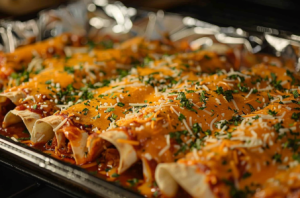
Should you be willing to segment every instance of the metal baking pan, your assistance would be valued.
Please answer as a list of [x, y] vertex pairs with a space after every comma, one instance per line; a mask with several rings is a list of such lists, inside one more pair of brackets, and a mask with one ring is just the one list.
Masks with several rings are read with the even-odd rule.
[[[160, 39], [160, 32], [168, 32], [172, 41], [188, 40], [195, 48], [201, 46], [210, 46], [214, 44], [218, 44], [227, 45], [234, 48], [241, 65], [247, 67], [247, 58], [262, 54], [274, 56], [283, 64], [289, 61], [293, 67], [299, 68], [300, 36], [290, 33], [265, 27], [257, 27], [257, 31], [253, 32], [246, 32], [240, 28], [222, 27], [207, 23], [194, 18], [161, 11], [155, 12], [129, 8], [118, 2], [97, 1], [85, 3], [80, 1], [52, 9], [45, 10], [39, 13], [39, 17], [24, 22], [7, 20], [0, 21], [0, 51], [11, 52], [17, 47], [58, 35], [64, 32], [74, 32], [87, 35], [90, 39], [100, 34], [107, 34], [113, 37], [123, 40], [136, 36], [144, 36], [149, 39]], [[144, 197], [129, 189], [123, 187], [115, 183], [109, 182], [102, 178], [97, 177], [85, 170], [77, 166], [66, 163], [11, 139], [0, 135], [0, 162], [7, 164], [26, 173], [30, 174], [77, 197], [97, 197], [118, 198], [125, 197], [135, 198]]]
[[96, 177], [87, 171], [77, 166], [58, 160], [25, 145], [14, 141], [9, 138], [0, 135], [0, 162], [7, 164], [26, 173], [30, 174], [38, 178], [75, 196], [80, 197], [94, 197], [121, 198], [125, 197], [140, 198], [142, 196], [115, 183], [105, 181], [104, 179]]

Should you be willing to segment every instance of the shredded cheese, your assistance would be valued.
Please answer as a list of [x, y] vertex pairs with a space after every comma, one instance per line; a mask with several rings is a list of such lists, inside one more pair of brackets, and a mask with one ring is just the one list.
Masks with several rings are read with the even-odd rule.
[[170, 147], [170, 135], [168, 134], [169, 135], [165, 135], [167, 145], [158, 153], [159, 156], [163, 155]]
[[253, 89], [251, 89], [249, 93], [246, 95], [244, 99], [246, 99], [250, 96], [253, 91]]
[[63, 126], [68, 120], [68, 118], [65, 118], [58, 126], [53, 129], [54, 133], [55, 132]]
[[138, 141], [123, 139], [117, 139], [118, 144], [119, 143], [123, 143], [130, 144], [135, 146], [139, 145], [139, 142]]

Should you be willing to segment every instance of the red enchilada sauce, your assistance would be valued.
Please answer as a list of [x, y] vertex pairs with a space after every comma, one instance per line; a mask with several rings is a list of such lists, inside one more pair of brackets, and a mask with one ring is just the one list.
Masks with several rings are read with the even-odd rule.
[[[119, 154], [116, 148], [109, 148], [101, 154], [101, 156], [94, 162], [86, 164], [81, 167], [86, 170], [92, 174], [96, 176], [121, 185], [133, 190], [134, 191], [139, 192], [141, 187], [143, 191], [151, 192], [152, 193], [144, 196], [146, 197], [164, 197], [160, 192], [158, 187], [156, 183], [154, 182], [150, 184], [144, 184], [142, 165], [141, 161], [138, 162], [126, 171], [120, 175], [116, 173], [116, 171], [119, 161]], [[12, 138], [13, 140], [18, 141], [25, 144], [30, 147], [34, 148], [39, 151], [47, 154], [50, 156], [63, 161], [71, 164], [75, 164], [75, 160], [71, 157], [72, 155], [69, 149], [67, 150], [57, 150], [61, 154], [60, 156], [56, 155], [54, 150], [57, 143], [55, 137], [49, 141], [45, 144], [41, 144], [33, 145], [30, 140], [30, 135], [28, 131], [23, 123], [18, 123], [13, 125], [6, 128], [0, 127], [0, 134], [6, 137]], [[178, 192], [176, 197], [184, 197], [188, 198], [192, 197], [186, 193], [181, 187]], [[14, 105], [9, 103], [1, 108], [5, 115], [9, 109], [13, 109]], [[154, 170], [156, 166], [156, 162], [153, 162], [151, 168]], [[4, 117], [2, 113], [0, 118], [2, 123]]]

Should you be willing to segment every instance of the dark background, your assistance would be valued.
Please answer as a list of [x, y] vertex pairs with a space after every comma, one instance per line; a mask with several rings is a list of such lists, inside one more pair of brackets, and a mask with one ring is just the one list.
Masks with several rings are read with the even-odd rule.
[[[256, 26], [263, 26], [288, 31], [296, 34], [300, 34], [300, 26], [298, 21], [300, 9], [300, 0], [120, 0], [126, 5], [139, 8], [162, 9], [166, 11], [192, 16], [201, 20], [222, 26], [229, 26], [240, 27], [246, 30], [255, 30]], [[42, 197], [46, 198], [50, 197], [65, 198], [69, 198], [70, 196], [48, 184], [28, 175], [15, 170], [15, 168], [8, 166], [0, 162], [0, 173], [1, 177], [0, 184], [0, 197]], [[21, 20], [27, 20], [37, 16], [38, 11], [46, 8], [55, 7], [62, 3], [68, 2], [68, 0], [0, 0], [0, 20], [6, 18]]]
[[[166, 11], [179, 13], [193, 16], [202, 20], [224, 26], [232, 26], [241, 27], [245, 29], [253, 29], [257, 26], [261, 26], [284, 30], [300, 34], [300, 28], [298, 19], [299, 17], [300, 0], [121, 0], [125, 5], [142, 8], [162, 9]], [[11, 17], [22, 20], [34, 17], [39, 10], [49, 7], [54, 7], [64, 2], [68, 2], [70, 0], [0, 0], [0, 18]]]

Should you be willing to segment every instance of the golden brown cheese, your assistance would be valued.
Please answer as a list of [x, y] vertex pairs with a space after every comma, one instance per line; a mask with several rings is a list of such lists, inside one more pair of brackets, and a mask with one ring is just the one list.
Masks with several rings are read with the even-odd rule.
[[[204, 89], [201, 85], [185, 86], [182, 83], [177, 89], [169, 91], [161, 98], [159, 102], [148, 103], [149, 107], [141, 109], [139, 114], [131, 116], [127, 119], [122, 119], [116, 122], [118, 126], [125, 127], [129, 134], [130, 138], [138, 141], [142, 146], [137, 148], [144, 152], [140, 155], [149, 154], [159, 162], [163, 162], [174, 161], [174, 157], [181, 153], [180, 150], [172, 148], [170, 151], [168, 150], [160, 155], [160, 150], [166, 146], [166, 140], [165, 136], [170, 134], [176, 140], [176, 135], [180, 140], [180, 133], [184, 134], [192, 137], [195, 129], [199, 133], [199, 137], [194, 136], [191, 140], [190, 144], [195, 144], [194, 140], [201, 138], [200, 132], [207, 134], [211, 134], [215, 129], [219, 128], [223, 121], [226, 122], [233, 119], [238, 119], [238, 115], [246, 114], [264, 107], [269, 98], [268, 93], [256, 90], [256, 84], [252, 84], [251, 81], [261, 78], [259, 75], [263, 66], [259, 66], [253, 69], [253, 72], [260, 71], [251, 75], [247, 72], [247, 77], [244, 82], [242, 90], [247, 88], [247, 92], [242, 92], [239, 88], [239, 80], [231, 80], [231, 86], [222, 81], [228, 77], [228, 75], [215, 75], [202, 79], [202, 86], [205, 85], [208, 91]], [[270, 85], [261, 82], [260, 89], [264, 89]], [[275, 74], [281, 76], [281, 70]], [[235, 89], [239, 93], [233, 93]], [[170, 140], [175, 144], [176, 141]], [[223, 93], [227, 91], [228, 95]], [[273, 95], [276, 93], [269, 92]], [[244, 75], [242, 72], [240, 75]]]
[[300, 182], [299, 176], [300, 166], [298, 165], [295, 167], [291, 168], [288, 170], [283, 170], [281, 171], [273, 177], [267, 180], [263, 185], [259, 191], [255, 193], [254, 197], [257, 198], [263, 198], [284, 197], [298, 197], [300, 196], [299, 192]]
[[[167, 41], [148, 41], [141, 38], [135, 38], [123, 43], [114, 43], [111, 49], [93, 48], [80, 45], [80, 39], [67, 35], [22, 48], [11, 54], [1, 54], [2, 84], [6, 90], [1, 95], [1, 111], [4, 117], [3, 132], [8, 132], [13, 138], [28, 137], [19, 132], [11, 133], [12, 129], [21, 128], [19, 122], [23, 122], [30, 133], [31, 141], [24, 141], [57, 157], [93, 170], [106, 177], [110, 181], [118, 180], [124, 185], [133, 187], [146, 196], [201, 197], [245, 197], [253, 195], [258, 188], [264, 187], [261, 191], [256, 193], [256, 197], [278, 196], [295, 193], [283, 175], [284, 170], [297, 173], [297, 169], [288, 169], [297, 164], [300, 109], [298, 96], [299, 76], [284, 68], [263, 64], [252, 67], [248, 70], [238, 71], [238, 61], [233, 55], [232, 48], [223, 53], [202, 50], [191, 52], [189, 46], [179, 46]], [[269, 179], [275, 176], [286, 187], [280, 191], [271, 191], [277, 185]], [[14, 110], [8, 100], [17, 106]], [[20, 73], [19, 70], [23, 64], [25, 69]]]
[[[157, 163], [171, 162], [181, 157], [192, 148], [198, 149], [205, 148], [204, 142], [215, 142], [216, 140], [209, 137], [218, 127], [224, 134], [228, 122], [235, 123], [240, 121], [239, 115], [246, 114], [266, 107], [267, 103], [276, 101], [276, 98], [283, 95], [282, 90], [291, 88], [295, 79], [285, 73], [288, 73], [285, 69], [272, 66], [262, 65], [252, 68], [252, 72], [246, 71], [241, 73], [232, 71], [225, 75], [218, 75], [207, 77], [208, 83], [206, 84], [205, 78], [202, 79], [202, 83], [206, 88], [201, 87], [197, 94], [197, 89], [191, 89], [187, 83], [178, 86], [183, 88], [172, 89], [166, 96], [165, 100], [160, 100], [160, 106], [149, 107], [141, 109], [139, 114], [117, 121], [117, 125], [121, 127], [128, 136], [128, 141], [124, 141], [125, 144], [132, 144], [137, 152], [137, 156], [145, 163], [153, 163], [153, 160]], [[272, 173], [270, 175], [266, 174], [267, 179]], [[153, 168], [150, 173], [154, 173]], [[218, 165], [222, 163], [217, 162]]]
[[[122, 77], [127, 74], [128, 70], [133, 66], [130, 64], [138, 60], [143, 59], [143, 53], [160, 51], [159, 46], [149, 49], [143, 50], [139, 54], [141, 48], [144, 49], [147, 44], [142, 38], [136, 38], [123, 43], [117, 49], [101, 50], [94, 50], [89, 52], [75, 53], [71, 57], [61, 58], [54, 58], [42, 59], [39, 57], [33, 58], [23, 73], [24, 76], [18, 76], [21, 74], [16, 74], [11, 77], [7, 85], [8, 89], [1, 96], [2, 103], [9, 99], [17, 106], [15, 110], [9, 112], [4, 120], [3, 126], [6, 127], [22, 120], [31, 134], [32, 128], [36, 119], [51, 115], [59, 109], [64, 109], [76, 103], [93, 97], [93, 92], [98, 87], [106, 86], [108, 78], [114, 78], [118, 76]], [[45, 70], [38, 74], [36, 74], [42, 70]], [[45, 46], [42, 42], [40, 45]]]
[[[85, 141], [82, 137], [82, 133], [86, 132], [90, 134], [107, 130], [107, 128], [114, 128], [117, 126], [116, 121], [123, 117], [130, 112], [134, 112], [140, 108], [139, 106], [148, 105], [148, 101], [151, 104], [158, 105], [162, 96], [156, 95], [156, 88], [152, 87], [152, 82], [147, 82], [148, 74], [155, 76], [153, 83], [161, 83], [163, 73], [168, 73], [177, 77], [171, 77], [171, 78], [178, 81], [180, 79], [180, 75], [184, 75], [188, 74], [193, 76], [191, 79], [197, 80], [197, 76], [191, 72], [192, 67], [185, 67], [185, 60], [178, 56], [174, 56], [175, 63], [171, 72], [168, 64], [169, 60], [168, 59], [154, 62], [152, 68], [140, 68], [131, 70], [132, 75], [127, 76], [120, 81], [118, 79], [109, 86], [98, 89], [94, 91], [93, 99], [84, 101], [77, 104], [60, 113], [63, 118], [60, 118], [58, 114], [52, 117], [54, 118], [46, 118], [38, 121], [38, 128], [46, 123], [50, 124], [54, 128], [58, 127], [58, 125], [53, 126], [54, 120], [62, 120], [67, 116], [69, 121], [64, 121], [63, 125], [59, 125], [59, 127], [63, 127], [56, 132], [56, 138], [59, 142], [58, 145], [65, 145], [61, 147], [64, 149], [67, 145], [65, 142], [67, 138], [74, 145], [83, 145]], [[226, 64], [219, 60], [219, 58], [210, 52], [201, 52], [193, 54], [189, 60], [201, 61], [204, 63], [208, 61], [214, 66], [219, 69], [226, 69]], [[78, 154], [74, 157], [78, 163], [82, 163]], [[74, 131], [70, 129], [69, 125], [75, 125]], [[44, 138], [43, 138], [36, 142], [48, 141]], [[211, 56], [209, 59], [204, 57], [209, 55]], [[66, 139], [63, 137], [59, 138], [63, 133]], [[186, 70], [181, 70], [183, 66]], [[70, 136], [70, 134], [74, 134], [75, 136]], [[88, 151], [86, 155], [90, 156]], [[89, 137], [93, 137], [93, 135], [89, 135]], [[181, 73], [178, 77], [178, 72]]]
[[243, 197], [252, 193], [267, 180], [271, 178], [277, 173], [287, 169], [294, 164], [295, 156], [294, 152], [297, 152], [298, 147], [295, 139], [299, 134], [299, 105], [289, 101], [294, 98], [290, 96], [281, 102], [287, 104], [280, 104], [276, 102], [255, 113], [244, 116], [245, 119], [237, 126], [229, 126], [228, 131], [216, 131], [211, 138], [204, 139], [204, 146], [202, 150], [198, 151], [193, 151], [184, 158], [180, 159], [177, 163], [197, 167], [195, 174], [205, 175], [206, 179], [205, 182], [209, 184], [211, 192], [217, 197], [230, 197], [234, 196]]

